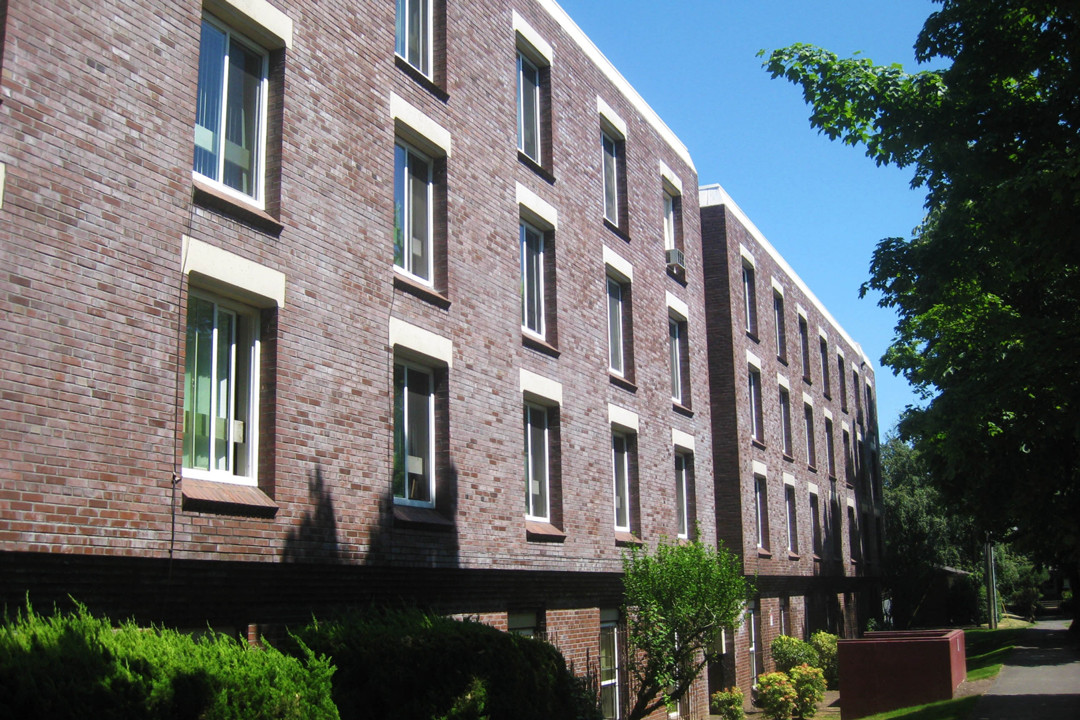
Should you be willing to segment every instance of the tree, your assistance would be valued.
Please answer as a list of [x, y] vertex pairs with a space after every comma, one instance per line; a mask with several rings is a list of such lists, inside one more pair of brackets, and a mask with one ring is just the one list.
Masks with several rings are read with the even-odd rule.
[[[892, 433], [883, 444], [881, 454], [884, 510], [888, 531], [885, 536], [883, 573], [885, 585], [890, 595], [892, 620], [899, 629], [920, 624], [919, 613], [928, 592], [934, 592], [933, 578], [945, 568], [955, 568], [981, 577], [981, 543], [971, 519], [959, 516], [941, 501], [941, 493], [933, 484], [929, 471], [918, 450]], [[949, 602], [953, 620], [971, 622], [976, 618], [978, 607], [978, 592], [973, 579], [969, 578], [965, 602], [958, 607]]]
[[799, 84], [812, 111], [810, 123], [831, 138], [863, 146], [876, 163], [914, 168], [913, 187], [926, 187], [926, 219], [910, 238], [887, 238], [878, 243], [862, 293], [881, 292], [879, 303], [898, 312], [896, 335], [882, 362], [905, 376], [922, 395], [924, 405], [907, 409], [899, 425], [902, 436], [914, 439], [944, 500], [975, 519], [980, 528], [1047, 563], [1059, 564], [1080, 587], [1080, 355], [1080, 57], [1080, 7], [1074, 3], [1010, 0], [938, 0], [942, 7], [928, 18], [915, 43], [916, 60], [941, 66], [909, 75], [898, 65], [876, 66], [864, 58], [843, 59], [816, 47], [801, 44], [774, 51], [765, 63], [771, 74]]
[[625, 662], [631, 685], [632, 703], [626, 720], [640, 720], [665, 705], [673, 705], [682, 697], [710, 659], [715, 657], [713, 647], [723, 628], [734, 628], [742, 613], [750, 588], [742, 574], [739, 559], [722, 547], [716, 551], [696, 540], [671, 542], [661, 539], [654, 552], [636, 547], [624, 556], [624, 580], [627, 627], [627, 650]]

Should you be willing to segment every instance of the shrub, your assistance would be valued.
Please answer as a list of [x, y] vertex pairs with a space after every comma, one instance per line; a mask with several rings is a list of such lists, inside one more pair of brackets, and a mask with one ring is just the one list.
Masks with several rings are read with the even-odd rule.
[[767, 717], [773, 720], [790, 720], [796, 704], [796, 697], [795, 690], [786, 673], [779, 672], [760, 674], [757, 684], [757, 697], [756, 704], [761, 707]]
[[780, 634], [771, 644], [772, 657], [778, 671], [785, 672], [798, 665], [805, 664], [815, 667], [819, 667], [819, 657], [817, 652], [811, 644], [796, 638]]
[[839, 683], [837, 651], [838, 636], [823, 631], [819, 631], [812, 634], [809, 641], [818, 654], [820, 662], [819, 666], [823, 671], [828, 690], [838, 689]]
[[80, 605], [74, 613], [43, 617], [30, 608], [0, 625], [0, 716], [7, 718], [136, 718], [149, 720], [197, 717], [203, 720], [281, 719], [335, 720], [338, 716], [331, 699], [331, 677], [335, 668], [300, 645], [301, 660], [284, 655], [273, 648], [256, 649], [235, 638], [212, 633], [198, 639], [172, 630], [138, 627], [131, 621], [114, 628], [108, 620], [94, 617]]
[[824, 675], [821, 669], [802, 664], [791, 669], [788, 674], [795, 691], [796, 699], [794, 713], [795, 717], [805, 719], [811, 718], [816, 714], [818, 704], [823, 698], [826, 686]]
[[343, 720], [366, 718], [444, 718], [456, 720], [559, 720], [594, 720], [599, 717], [596, 693], [586, 692], [587, 682], [573, 676], [559, 651], [542, 640], [513, 635], [476, 622], [459, 621], [414, 610], [375, 611], [353, 613], [331, 621], [313, 622], [296, 633], [296, 637], [315, 650], [332, 657], [338, 669], [334, 676], [333, 696]]
[[713, 714], [717, 715], [724, 720], [745, 720], [745, 713], [743, 708], [744, 694], [736, 685], [724, 690], [718, 691], [711, 696], [711, 707]]

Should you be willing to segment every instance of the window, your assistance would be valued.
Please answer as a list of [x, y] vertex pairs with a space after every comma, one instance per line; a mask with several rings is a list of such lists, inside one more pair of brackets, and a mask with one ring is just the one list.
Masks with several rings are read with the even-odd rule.
[[756, 367], [750, 364], [748, 373], [749, 379], [750, 425], [752, 439], [758, 443], [764, 443], [764, 426], [762, 404], [761, 373]]
[[396, 0], [396, 54], [425, 76], [432, 77], [432, 59], [433, 29], [431, 0]]
[[620, 659], [622, 650], [620, 640], [619, 623], [617, 619], [617, 611], [606, 611], [601, 613], [600, 636], [599, 640], [600, 648], [600, 691], [601, 707], [605, 720], [615, 720], [621, 716], [620, 677], [622, 670]]
[[664, 246], [665, 250], [672, 250], [677, 248], [676, 241], [676, 211], [677, 197], [664, 190], [663, 193], [663, 230]]
[[838, 379], [840, 398], [841, 410], [846, 413], [848, 409], [847, 404], [847, 388], [845, 368], [845, 363], [842, 355], [837, 355]]
[[394, 367], [394, 453], [393, 486], [395, 502], [402, 504], [435, 507], [435, 377], [430, 369], [398, 362]]
[[779, 392], [779, 400], [781, 415], [781, 422], [783, 451], [784, 457], [793, 458], [793, 443], [791, 419], [791, 410], [790, 391], [785, 387], [781, 386]]
[[757, 317], [755, 271], [752, 266], [744, 262], [742, 268], [742, 279], [744, 299], [745, 329], [747, 334], [756, 337], [757, 333]]
[[669, 315], [669, 340], [671, 395], [673, 402], [688, 407], [690, 403], [688, 366], [689, 360], [687, 349], [687, 335], [686, 322], [675, 317]]
[[818, 494], [814, 493], [810, 493], [810, 518], [812, 533], [813, 552], [815, 556], [821, 557], [822, 553], [822, 544], [821, 523]]
[[845, 469], [844, 476], [847, 483], [852, 484], [854, 480], [850, 434], [846, 426], [842, 430], [842, 446]]
[[856, 562], [861, 559], [861, 555], [858, 529], [855, 520], [855, 508], [848, 506], [848, 533], [850, 558], [851, 562]]
[[798, 322], [802, 356], [802, 363], [804, 379], [807, 383], [811, 381], [811, 369], [808, 330], [807, 321], [805, 317], [800, 316]]
[[620, 227], [620, 201], [619, 194], [621, 162], [620, 143], [607, 133], [601, 132], [603, 159], [603, 180], [604, 218], [615, 226]]
[[522, 328], [542, 338], [545, 336], [545, 311], [544, 304], [545, 286], [544, 235], [539, 230], [522, 221], [519, 228], [521, 260]]
[[787, 636], [792, 637], [792, 633], [790, 613], [790, 600], [786, 595], [779, 598], [780, 633]]
[[517, 57], [518, 105], [518, 149], [530, 158], [539, 164], [541, 156], [540, 125], [540, 70], [519, 51]]
[[545, 613], [542, 609], [541, 611], [523, 612], [507, 612], [507, 632], [526, 637], [544, 637], [544, 625]]
[[194, 291], [189, 294], [186, 327], [183, 448], [183, 475], [188, 477], [252, 485], [257, 483], [255, 468], [258, 412], [259, 317], [256, 311], [215, 296]]
[[782, 362], [786, 364], [787, 360], [786, 334], [784, 303], [784, 296], [778, 292], [774, 292], [773, 300], [774, 322], [776, 336], [777, 354], [777, 358]]
[[816, 447], [814, 435], [814, 428], [813, 409], [810, 404], [804, 404], [804, 410], [805, 422], [807, 463], [810, 468], [816, 468]]
[[677, 522], [677, 538], [688, 538], [690, 525], [689, 496], [688, 468], [690, 460], [686, 454], [676, 452], [675, 457], [675, 469], [676, 491], [675, 495]]
[[607, 279], [609, 356], [609, 368], [611, 372], [624, 377], [628, 375], [629, 363], [627, 338], [629, 327], [628, 296], [629, 284], [623, 284], [617, 279], [609, 275]]
[[834, 445], [834, 428], [832, 419], [826, 416], [825, 421], [825, 434], [828, 472], [830, 477], [836, 478], [836, 469]]
[[750, 601], [747, 607], [748, 653], [750, 664], [751, 676], [756, 682], [756, 678], [764, 672], [764, 656], [759, 617], [759, 603], [755, 601]]
[[209, 16], [204, 16], [201, 31], [195, 135], [194, 172], [233, 194], [262, 206], [264, 201], [264, 162], [267, 119], [268, 53]]
[[433, 163], [428, 157], [398, 141], [395, 146], [394, 211], [394, 262], [396, 266], [426, 284], [431, 284], [433, 275]]
[[614, 493], [614, 526], [617, 531], [630, 532], [632, 523], [631, 494], [630, 441], [627, 435], [617, 432], [612, 434], [612, 454]]
[[828, 356], [828, 344], [826, 338], [820, 336], [819, 340], [822, 383], [822, 392], [826, 398], [831, 398], [830, 383], [830, 378]]
[[548, 415], [548, 409], [528, 402], [524, 407], [524, 440], [526, 487], [526, 518], [549, 523], [551, 518], [550, 509], [550, 492], [549, 451], [550, 445]]
[[867, 384], [865, 389], [866, 397], [866, 411], [867, 415], [866, 420], [867, 427], [872, 429], [874, 424], [876, 423], [876, 413], [874, 401], [873, 392], [869, 384]]
[[797, 519], [796, 515], [795, 492], [795, 488], [791, 485], [785, 485], [786, 516], [787, 524], [787, 548], [790, 553], [797, 554], [798, 550]]
[[762, 475], [755, 475], [755, 511], [757, 535], [757, 544], [759, 549], [766, 551], [769, 549], [769, 524], [766, 481], [766, 477]]
[[853, 394], [855, 402], [856, 412], [856, 421], [861, 424], [862, 422], [862, 411], [860, 387], [860, 378], [858, 372], [852, 371], [853, 387]]

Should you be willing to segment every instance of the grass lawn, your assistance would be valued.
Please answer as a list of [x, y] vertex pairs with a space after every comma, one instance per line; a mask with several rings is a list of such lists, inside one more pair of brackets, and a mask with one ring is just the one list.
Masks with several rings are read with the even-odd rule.
[[[1003, 660], [1014, 647], [1020, 630], [1029, 626], [1025, 621], [1003, 620], [998, 629], [974, 628], [965, 631], [965, 644], [968, 675], [966, 679], [970, 682], [994, 677], [1000, 672]], [[967, 720], [973, 711], [978, 695], [973, 695], [940, 702], [900, 709], [867, 717], [862, 720], [889, 720], [901, 718], [905, 720]]]

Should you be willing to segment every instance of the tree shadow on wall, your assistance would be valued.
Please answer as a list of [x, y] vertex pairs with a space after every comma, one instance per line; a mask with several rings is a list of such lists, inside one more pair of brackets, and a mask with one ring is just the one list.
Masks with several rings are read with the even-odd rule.
[[332, 495], [324, 480], [321, 466], [317, 465], [309, 478], [308, 484], [309, 500], [309, 509], [305, 514], [300, 524], [290, 530], [285, 540], [282, 558], [284, 562], [311, 562], [336, 563], [341, 561], [341, 557]]

